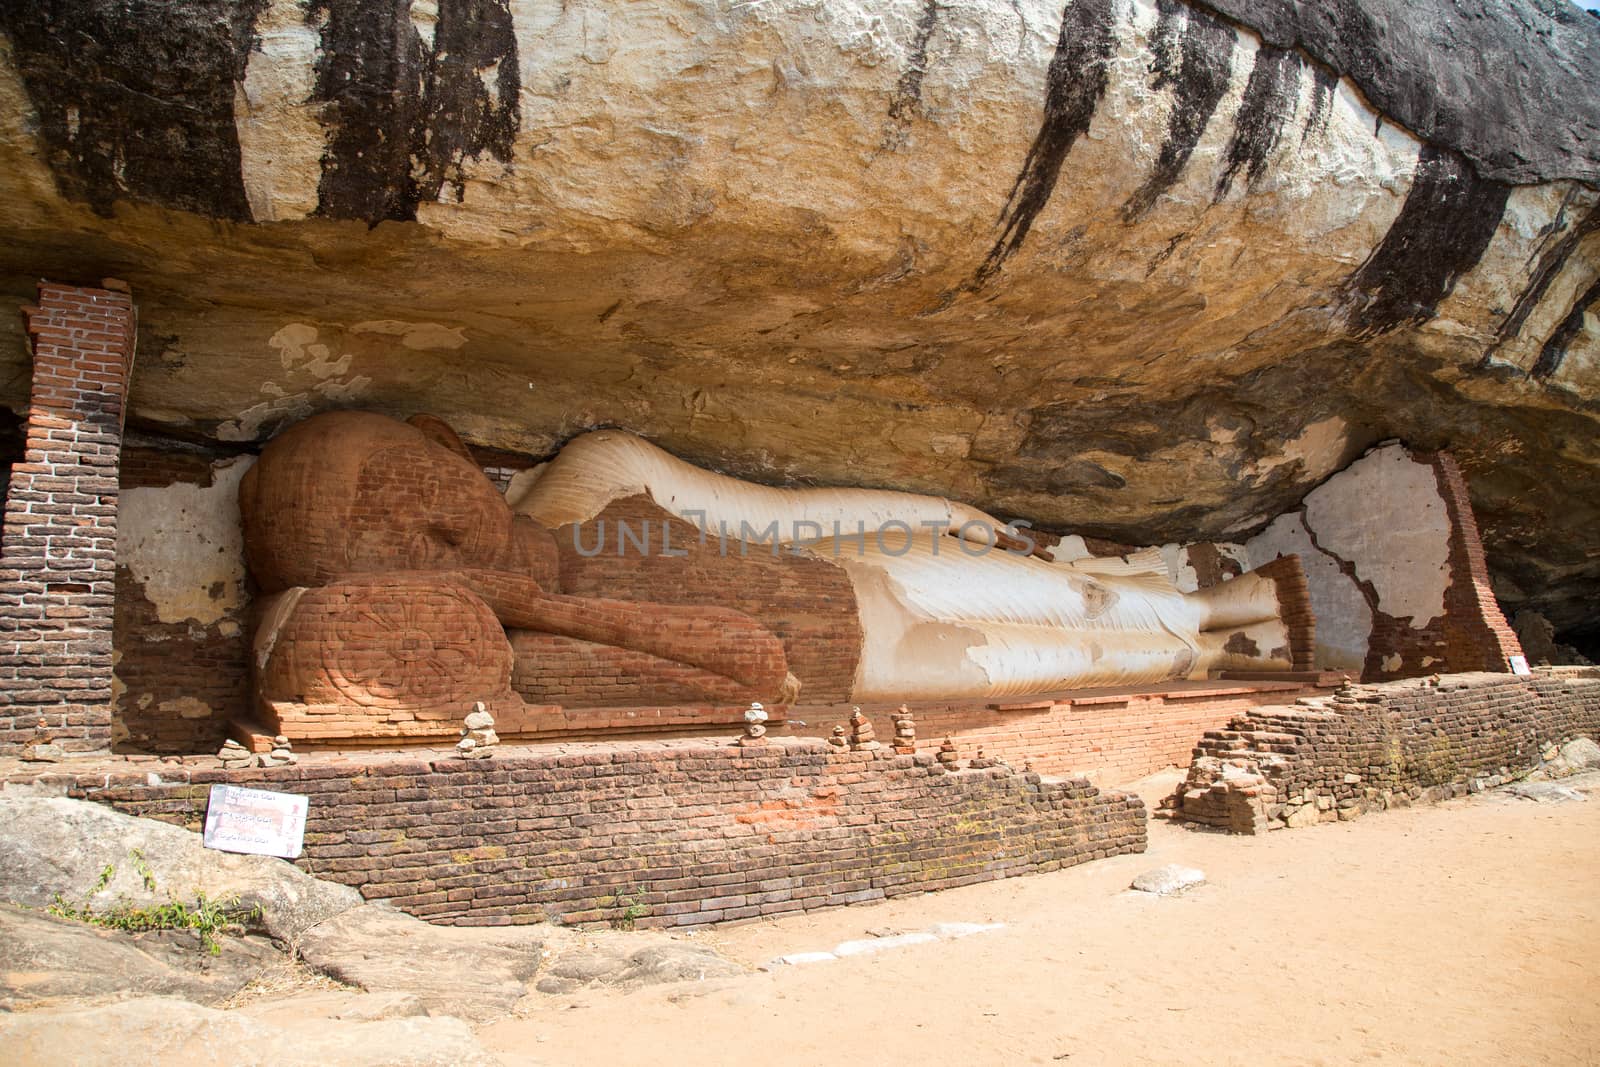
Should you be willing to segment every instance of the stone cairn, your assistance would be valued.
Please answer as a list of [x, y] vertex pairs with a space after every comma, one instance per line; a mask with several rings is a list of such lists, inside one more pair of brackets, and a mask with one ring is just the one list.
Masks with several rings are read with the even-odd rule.
[[255, 754], [251, 752], [236, 740], [230, 738], [224, 742], [217, 755], [224, 769], [229, 770], [236, 770], [248, 768], [255, 765]]
[[234, 739], [226, 739], [216, 755], [225, 770], [240, 770], [258, 766], [265, 768], [298, 764], [298, 759], [287, 736], [277, 735], [272, 739], [272, 747], [268, 753], [254, 753]]
[[289, 738], [283, 735], [278, 735], [273, 738], [272, 747], [268, 754], [259, 755], [259, 766], [268, 767], [298, 764], [298, 758], [293, 752]]
[[840, 750], [848, 750], [849, 744], [848, 731], [842, 723], [834, 726], [828, 741], [829, 745]]
[[849, 721], [850, 731], [850, 748], [855, 751], [867, 751], [879, 749], [880, 745], [876, 740], [874, 729], [871, 723], [858, 706], [852, 708], [852, 714]]
[[64, 750], [55, 743], [54, 735], [47, 732], [47, 723], [41, 719], [38, 724], [32, 741], [24, 747], [18, 755], [23, 762], [46, 762], [51, 763], [60, 762], [65, 756]]
[[958, 752], [952, 738], [947, 736], [941, 744], [936, 757], [939, 766], [947, 771], [957, 771], [961, 769]]
[[746, 724], [744, 736], [737, 741], [740, 746], [753, 746], [766, 744], [767, 727], [764, 725], [768, 718], [768, 714], [761, 702], [752, 702], [749, 708], [745, 712], [743, 716]]
[[968, 769], [988, 769], [999, 765], [999, 761], [986, 755], [981, 747], [977, 751], [976, 755], [968, 762]]
[[494, 720], [482, 701], [475, 703], [473, 711], [466, 716], [456, 750], [458, 757], [465, 759], [481, 759], [490, 757], [500, 741], [494, 727]]
[[902, 705], [893, 717], [894, 729], [894, 739], [893, 748], [896, 754], [911, 755], [915, 753], [915, 724], [911, 713], [906, 705]]

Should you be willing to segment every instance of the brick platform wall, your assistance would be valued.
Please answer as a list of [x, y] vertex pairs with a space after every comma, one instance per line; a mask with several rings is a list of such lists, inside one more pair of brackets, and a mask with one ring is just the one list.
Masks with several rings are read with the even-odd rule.
[[1145, 809], [1136, 796], [1101, 791], [1082, 779], [1055, 781], [1001, 767], [944, 773], [929, 753], [898, 757], [885, 751], [836, 753], [816, 741], [788, 740], [752, 749], [691, 743], [612, 745], [569, 754], [498, 754], [491, 760], [332, 762], [240, 772], [162, 769], [163, 784], [151, 785], [144, 774], [44, 778], [70, 794], [198, 829], [211, 783], [226, 781], [310, 796], [304, 868], [436, 923], [482, 925], [550, 920], [572, 924], [633, 920], [641, 927], [689, 927], [867, 901], [1051, 870], [1145, 848]]
[[[980, 704], [911, 704], [920, 745], [935, 746], [948, 735], [964, 758], [979, 752], [1021, 768], [1029, 764], [1038, 773], [1081, 775], [1101, 784], [1122, 785], [1172, 766], [1188, 766], [1196, 738], [1263, 704], [1277, 704], [1319, 691], [1308, 686], [1227, 684], [1164, 692], [1122, 694], [1089, 692], [1005, 711]], [[796, 734], [824, 738], [850, 715], [850, 705], [796, 708], [793, 715], [807, 724], [793, 729]], [[892, 714], [899, 705], [863, 705], [880, 742], [893, 738]]]
[[1485, 673], [1444, 676], [1437, 685], [1425, 679], [1346, 687], [1333, 696], [1292, 706], [1261, 708], [1235, 720], [1224, 730], [1207, 732], [1196, 749], [1188, 780], [1172, 800], [1175, 817], [1247, 833], [1357, 816], [1394, 805], [1457, 796], [1516, 777], [1539, 766], [1546, 746], [1579, 737], [1600, 739], [1600, 672], [1565, 674], [1541, 671], [1530, 677]]
[[134, 349], [135, 314], [130, 294], [120, 289], [83, 288], [40, 282], [38, 306], [24, 309], [33, 355], [33, 378], [24, 457], [11, 468], [0, 551], [0, 753], [16, 751], [33, 741], [50, 741], [69, 753], [107, 750], [112, 742], [112, 644], [118, 467], [127, 383]]

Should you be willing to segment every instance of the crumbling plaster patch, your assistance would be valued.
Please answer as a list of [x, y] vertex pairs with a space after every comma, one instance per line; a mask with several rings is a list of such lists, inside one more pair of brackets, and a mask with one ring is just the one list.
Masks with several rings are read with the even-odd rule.
[[164, 487], [137, 487], [122, 492], [119, 507], [117, 563], [128, 568], [154, 606], [160, 622], [176, 624], [191, 621], [206, 626], [236, 622], [228, 618], [243, 606], [245, 575], [242, 534], [237, 496], [239, 481], [255, 461], [247, 455], [215, 464], [211, 486], [180, 482]]
[[[1299, 510], [1281, 516], [1246, 545], [1251, 566], [1259, 566], [1282, 554], [1297, 553], [1306, 572], [1316, 621], [1317, 667], [1363, 671], [1368, 659], [1375, 611], [1421, 628], [1444, 615], [1449, 572], [1450, 522], [1433, 467], [1414, 458], [1401, 444], [1391, 443], [1374, 449], [1310, 493]], [[1386, 672], [1399, 669], [1391, 653], [1381, 663]]]
[[1409, 618], [1418, 627], [1445, 614], [1445, 594], [1450, 582], [1449, 564], [1450, 521], [1432, 466], [1415, 460], [1401, 445], [1391, 444], [1376, 449], [1308, 495], [1304, 504], [1305, 521], [1321, 549], [1353, 564], [1359, 577], [1373, 585], [1379, 611], [1398, 618]]
[[1248, 542], [1247, 549], [1252, 567], [1258, 567], [1282, 555], [1298, 554], [1307, 577], [1311, 604], [1316, 619], [1315, 664], [1320, 669], [1348, 669], [1359, 675], [1365, 664], [1373, 619], [1371, 609], [1356, 582], [1342, 572], [1338, 564], [1314, 545], [1299, 512], [1291, 512], [1279, 517], [1262, 533]]
[[[1161, 556], [1169, 576], [1180, 591], [1186, 593], [1193, 592], [1201, 587], [1200, 573], [1194, 562], [1193, 555], [1197, 545], [1190, 544], [1169, 543], [1159, 547]], [[1240, 572], [1251, 570], [1245, 545], [1222, 542], [1209, 542], [1220, 560], [1231, 560], [1238, 565]], [[1220, 579], [1226, 581], [1230, 576], [1225, 572]]]

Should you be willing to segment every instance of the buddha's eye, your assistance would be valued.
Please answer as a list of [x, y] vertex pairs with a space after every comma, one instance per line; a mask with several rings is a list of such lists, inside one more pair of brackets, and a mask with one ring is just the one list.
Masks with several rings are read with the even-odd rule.
[[413, 569], [427, 569], [444, 561], [448, 555], [448, 545], [440, 536], [440, 531], [433, 527], [425, 527], [415, 531], [411, 536], [408, 543], [408, 566]]

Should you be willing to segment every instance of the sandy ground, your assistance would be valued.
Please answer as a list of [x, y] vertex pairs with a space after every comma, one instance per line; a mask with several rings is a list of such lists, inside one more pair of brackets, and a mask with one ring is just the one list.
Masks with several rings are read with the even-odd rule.
[[[483, 1026], [479, 1036], [510, 1065], [1135, 1064], [1600, 1064], [1600, 796], [1586, 803], [1544, 804], [1477, 799], [1254, 838], [1230, 837], [1153, 823], [1150, 852], [1059, 872], [698, 935], [736, 959], [756, 966], [784, 953], [821, 950], [871, 931], [913, 931], [940, 922], [1004, 922], [1004, 930], [695, 986], [659, 987], [632, 993], [594, 991], [543, 1000], [532, 1016]], [[1181, 897], [1164, 899], [1124, 891], [1134, 874], [1171, 861], [1201, 867], [1210, 881]]]

